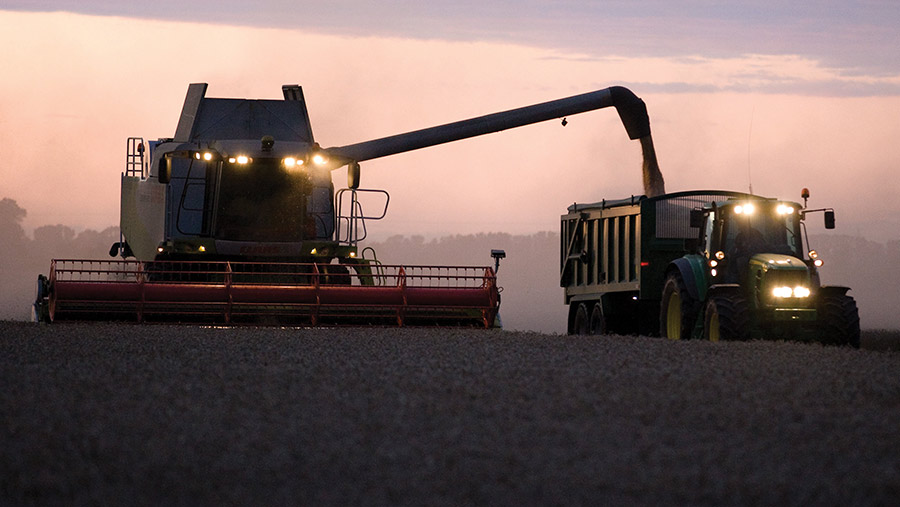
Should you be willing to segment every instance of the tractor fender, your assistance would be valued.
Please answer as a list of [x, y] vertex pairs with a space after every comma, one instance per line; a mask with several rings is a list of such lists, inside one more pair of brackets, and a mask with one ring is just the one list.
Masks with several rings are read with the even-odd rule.
[[705, 301], [707, 289], [705, 264], [700, 256], [696, 255], [692, 255], [679, 258], [672, 261], [667, 269], [667, 273], [675, 271], [679, 272], [690, 296], [696, 301]]
[[735, 293], [740, 293], [742, 289], [740, 284], [729, 283], [727, 284], [715, 284], [710, 286], [707, 291], [707, 296], [711, 298], [720, 294]]
[[849, 287], [841, 286], [821, 286], [819, 289], [820, 296], [828, 296], [845, 295], [850, 289]]

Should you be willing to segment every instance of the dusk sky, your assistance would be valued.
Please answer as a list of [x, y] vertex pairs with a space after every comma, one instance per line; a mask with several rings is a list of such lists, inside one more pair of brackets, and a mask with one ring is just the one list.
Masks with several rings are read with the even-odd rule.
[[[282, 83], [303, 85], [317, 142], [328, 148], [618, 85], [627, 86], [647, 103], [660, 164], [668, 191], [718, 187], [798, 200], [801, 187], [810, 187], [813, 207], [836, 207], [839, 233], [862, 234], [879, 241], [900, 240], [900, 79], [900, 7], [895, 1], [747, 2], [690, 1], [600, 2], [414, 2], [176, 1], [134, 2], [88, 0], [4, 1], [0, 4], [0, 65], [0, 197], [14, 198], [27, 211], [26, 228], [55, 223], [98, 229], [118, 224], [119, 188], [127, 136], [172, 137], [189, 82], [207, 82], [210, 97], [280, 98]], [[385, 222], [370, 226], [374, 234], [440, 235], [485, 232], [529, 233], [557, 229], [559, 216], [569, 204], [627, 197], [641, 192], [639, 144], [629, 141], [614, 110], [603, 110], [570, 117], [566, 128], [554, 121], [362, 163], [362, 187], [388, 189], [393, 200]], [[343, 185], [345, 172], [335, 172], [335, 185]], [[810, 232], [822, 231], [817, 220]]]

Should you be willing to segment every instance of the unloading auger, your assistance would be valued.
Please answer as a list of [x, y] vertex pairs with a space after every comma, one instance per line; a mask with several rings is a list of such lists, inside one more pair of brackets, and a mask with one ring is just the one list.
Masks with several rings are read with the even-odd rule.
[[[384, 218], [390, 198], [386, 191], [360, 188], [360, 162], [531, 124], [615, 106], [630, 138], [642, 141], [645, 194], [665, 193], [650, 134], [646, 104], [626, 88], [616, 87], [383, 138], [324, 149], [314, 139], [301, 86], [283, 85], [283, 100], [206, 98], [207, 84], [190, 84], [174, 137], [149, 142], [133, 137], [127, 140], [126, 169], [121, 177], [120, 239], [109, 252], [120, 260], [53, 260], [48, 277], [40, 274], [33, 314], [41, 321], [126, 319], [136, 321], [243, 323], [289, 325], [453, 325], [494, 326], [500, 301], [495, 268], [464, 266], [406, 266], [382, 264], [357, 246], [366, 236], [366, 221]], [[358, 198], [365, 194], [384, 203], [380, 213], [365, 214]], [[330, 171], [347, 166], [348, 186], [335, 192]]]

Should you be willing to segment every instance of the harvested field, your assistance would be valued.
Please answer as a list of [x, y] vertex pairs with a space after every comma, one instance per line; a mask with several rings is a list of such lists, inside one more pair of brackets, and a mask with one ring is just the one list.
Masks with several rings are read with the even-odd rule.
[[227, 329], [99, 324], [40, 325], [0, 321], [0, 504], [364, 504], [493, 504], [888, 505], [900, 500], [900, 358], [896, 333], [863, 333], [863, 350], [781, 342], [718, 343], [669, 341], [636, 337], [575, 337], [492, 331], [413, 329]]

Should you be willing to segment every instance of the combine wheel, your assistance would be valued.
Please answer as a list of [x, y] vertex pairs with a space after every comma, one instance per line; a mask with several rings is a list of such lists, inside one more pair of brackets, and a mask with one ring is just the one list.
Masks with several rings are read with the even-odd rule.
[[579, 303], [576, 310], [572, 328], [573, 333], [579, 335], [586, 335], [590, 334], [590, 324], [588, 316], [588, 311], [586, 305], [583, 303]]
[[834, 294], [822, 296], [818, 309], [822, 332], [822, 341], [827, 344], [842, 345], [848, 345], [854, 348], [860, 348], [860, 333], [858, 309], [854, 298], [845, 294]]
[[750, 325], [748, 304], [745, 298], [738, 294], [720, 294], [710, 298], [706, 307], [704, 325], [704, 338], [711, 341], [730, 340], [741, 341], [749, 339], [749, 329]]
[[690, 338], [696, 317], [697, 309], [697, 303], [689, 293], [679, 272], [672, 272], [668, 276], [663, 289], [660, 308], [660, 336], [675, 340]]
[[608, 323], [603, 311], [601, 302], [598, 302], [594, 304], [590, 320], [590, 334], [595, 335], [605, 335], [609, 334]]
[[49, 307], [49, 301], [46, 299], [49, 295], [49, 280], [43, 275], [38, 275], [36, 290], [35, 300], [32, 307], [32, 318], [33, 322], [50, 322]]

